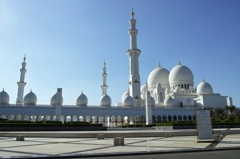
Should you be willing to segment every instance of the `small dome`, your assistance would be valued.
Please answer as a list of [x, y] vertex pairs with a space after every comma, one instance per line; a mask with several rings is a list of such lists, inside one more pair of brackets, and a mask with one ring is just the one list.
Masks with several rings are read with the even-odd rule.
[[2, 92], [0, 92], [0, 104], [9, 104], [10, 97], [9, 97], [8, 93], [4, 91], [4, 88]]
[[134, 104], [134, 99], [129, 95], [129, 91], [127, 95], [127, 96], [124, 97], [123, 101], [123, 105], [128, 107], [132, 107]]
[[128, 93], [128, 92], [127, 90], [122, 96], [122, 104], [124, 99], [127, 95]]
[[32, 89], [26, 96], [25, 94], [24, 101], [24, 105], [36, 105], [37, 101], [37, 95], [36, 97], [35, 93], [32, 92]]
[[167, 107], [174, 107], [175, 105], [175, 100], [171, 97], [167, 97], [164, 101], [164, 106]]
[[197, 87], [197, 94], [200, 94], [198, 95], [203, 94], [213, 94], [213, 90], [211, 85], [203, 80]]
[[194, 105], [194, 101], [190, 98], [188, 97], [184, 99], [183, 102], [183, 106], [186, 107], [193, 107]]
[[169, 85], [169, 79], [168, 81], [169, 75], [169, 71], [164, 68], [161, 67], [159, 63], [159, 66], [156, 68], [149, 74], [148, 79], [148, 87], [152, 89], [156, 88], [156, 84], [159, 83], [160, 83], [163, 88], [167, 88]]
[[100, 100], [100, 105], [103, 106], [111, 106], [112, 102], [110, 96], [109, 97], [106, 93], [106, 95], [103, 95]]
[[193, 86], [193, 74], [191, 70], [187, 67], [183, 65], [182, 66], [179, 60], [179, 64], [173, 68], [170, 72], [169, 77], [169, 81], [170, 85], [177, 84], [192, 84]]
[[153, 97], [151, 97], [151, 106], [154, 107], [155, 107], [155, 101]]
[[[57, 93], [55, 93], [52, 97], [50, 103], [52, 105], [57, 105], [58, 104], [57, 97]], [[60, 100], [61, 104], [60, 102], [61, 106], [63, 103], [63, 97], [61, 97], [61, 102]]]
[[87, 106], [88, 104], [88, 99], [86, 95], [84, 93], [83, 95], [83, 91], [77, 98], [76, 103], [77, 106]]
[[145, 91], [148, 91], [148, 84], [147, 83], [141, 86], [141, 94], [144, 94]]

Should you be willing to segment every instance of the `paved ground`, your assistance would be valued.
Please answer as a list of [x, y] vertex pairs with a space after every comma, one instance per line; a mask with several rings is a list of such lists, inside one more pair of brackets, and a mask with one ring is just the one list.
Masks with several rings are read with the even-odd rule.
[[113, 138], [106, 138], [103, 140], [99, 140], [95, 138], [61, 138], [27, 137], [26, 136], [25, 141], [16, 141], [16, 137], [0, 137], [0, 157], [4, 158], [13, 157], [52, 157], [50, 158], [56, 157], [79, 156], [85, 157], [91, 155], [89, 156], [114, 155], [120, 155], [127, 154], [125, 155], [137, 154], [160, 153], [191, 151], [218, 150], [227, 149], [240, 149], [240, 133], [236, 134], [228, 134], [221, 142], [216, 144], [212, 143], [195, 143], [196, 136], [174, 136], [169, 138], [161, 137], [139, 137], [125, 138], [125, 146], [113, 146]]

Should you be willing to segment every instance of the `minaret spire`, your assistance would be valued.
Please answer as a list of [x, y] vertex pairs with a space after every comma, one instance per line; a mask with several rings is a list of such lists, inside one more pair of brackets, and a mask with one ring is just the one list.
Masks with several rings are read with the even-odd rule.
[[24, 88], [26, 84], [25, 79], [25, 74], [27, 70], [25, 69], [26, 65], [25, 59], [26, 61], [26, 54], [23, 59], [22, 66], [22, 68], [20, 70], [21, 74], [20, 76], [20, 80], [21, 81], [17, 82], [18, 86], [18, 91], [16, 103], [17, 105], [21, 105], [23, 104], [23, 100]]
[[134, 107], [141, 107], [140, 94], [140, 85], [139, 66], [139, 61], [138, 59], [141, 53], [141, 52], [137, 47], [137, 37], [138, 31], [136, 28], [136, 20], [134, 19], [134, 15], [133, 8], [131, 14], [131, 18], [129, 22], [130, 24], [130, 28], [128, 32], [128, 33], [130, 36], [130, 48], [127, 52], [128, 58], [129, 56], [130, 66], [130, 76], [129, 80], [130, 90], [130, 95], [133, 97], [134, 101]]
[[103, 85], [101, 86], [102, 90], [102, 95], [106, 95], [107, 93], [107, 89], [108, 87], [106, 83], [107, 83], [107, 75], [106, 70], [107, 70], [106, 66], [106, 62], [104, 60], [103, 74], [102, 72], [103, 81]]

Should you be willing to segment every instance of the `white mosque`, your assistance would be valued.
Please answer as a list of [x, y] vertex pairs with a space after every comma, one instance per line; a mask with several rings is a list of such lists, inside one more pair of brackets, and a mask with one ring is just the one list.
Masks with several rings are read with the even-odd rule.
[[[194, 116], [194, 110], [210, 106], [214, 108], [219, 107], [224, 107], [228, 105], [232, 105], [232, 98], [227, 96], [222, 96], [218, 93], [214, 93], [211, 85], [204, 80], [195, 88], [194, 85], [194, 77], [192, 72], [188, 67], [183, 65], [179, 62], [170, 72], [159, 64], [149, 75], [146, 84], [140, 86], [139, 63], [138, 59], [141, 53], [141, 52], [137, 47], [137, 37], [138, 31], [136, 28], [136, 21], [134, 18], [134, 11], [131, 12], [130, 27], [128, 33], [130, 36], [130, 49], [125, 53], [129, 56], [130, 66], [129, 89], [124, 93], [121, 99], [121, 102], [116, 103], [116, 107], [112, 105], [111, 97], [107, 93], [107, 72], [106, 63], [104, 62], [103, 72], [102, 76], [103, 80], [102, 89], [102, 93], [99, 106], [89, 106], [87, 97], [83, 92], [77, 97], [75, 105], [67, 106], [63, 104], [62, 89], [58, 87], [57, 93], [53, 95], [50, 101], [50, 105], [45, 105], [37, 104], [37, 95], [31, 91], [23, 97], [24, 93], [26, 66], [26, 57], [22, 63], [20, 79], [18, 83], [18, 92], [16, 102], [16, 104], [9, 104], [10, 97], [4, 89], [0, 94], [0, 117], [12, 120], [27, 120], [31, 121], [48, 120], [57, 120], [57, 113], [63, 121], [88, 121], [94, 123], [102, 123], [106, 126], [111, 126], [113, 127], [128, 123], [142, 123], [146, 122], [147, 116], [151, 115], [152, 122], [159, 122], [169, 120], [193, 120]], [[148, 105], [151, 109], [151, 113], [146, 114]]]

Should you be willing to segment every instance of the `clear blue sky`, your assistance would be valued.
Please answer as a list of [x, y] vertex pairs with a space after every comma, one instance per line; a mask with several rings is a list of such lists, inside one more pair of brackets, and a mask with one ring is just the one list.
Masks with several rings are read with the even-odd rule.
[[18, 89], [17, 83], [20, 77], [20, 67], [25, 53], [27, 57], [25, 95], [32, 89], [38, 98], [38, 104], [49, 104], [51, 96], [56, 92], [57, 88], [63, 88], [64, 105], [74, 105], [77, 96], [83, 91], [88, 97], [90, 105], [99, 105], [99, 100], [101, 96], [102, 70], [104, 60], [106, 60], [109, 86], [108, 93], [112, 99], [113, 105], [121, 100], [122, 94], [128, 89], [129, 69], [129, 60], [126, 52], [129, 48], [129, 37], [128, 32], [131, 7], [134, 7], [135, 15], [139, 32], [138, 37], [138, 47], [142, 52], [139, 59], [141, 83], [145, 83], [150, 72], [157, 67], [159, 60], [162, 66], [170, 71], [180, 59], [182, 64], [190, 68], [194, 75], [194, 84], [196, 88], [203, 78], [211, 84], [215, 93], [232, 97], [234, 105], [240, 107], [240, 30], [240, 0], [148, 0], [113, 0], [33, 0], [0, 0], [0, 87], [4, 87], [9, 94], [11, 103], [15, 103]]

